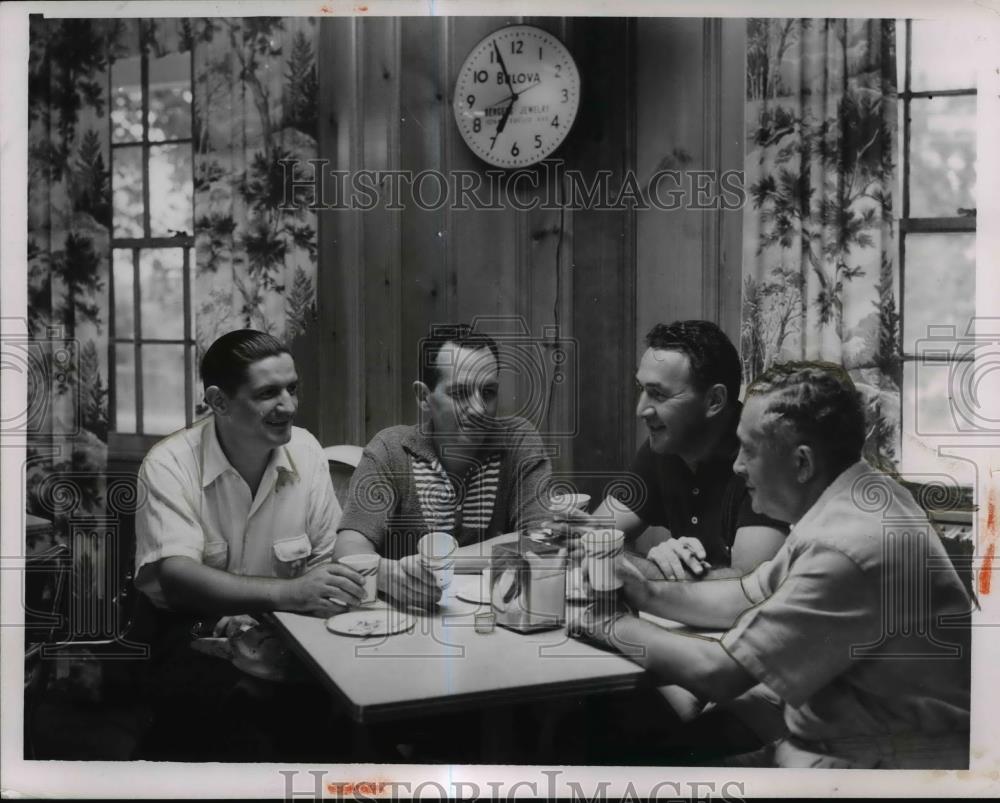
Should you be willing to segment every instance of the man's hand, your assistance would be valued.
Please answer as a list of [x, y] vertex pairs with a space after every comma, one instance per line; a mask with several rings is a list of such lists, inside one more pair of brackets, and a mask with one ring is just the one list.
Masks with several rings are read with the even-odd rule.
[[441, 589], [437, 586], [433, 574], [422, 565], [419, 555], [414, 554], [396, 561], [384, 559], [379, 564], [378, 587], [393, 601], [399, 604], [416, 606], [428, 610], [441, 599]]
[[326, 563], [315, 567], [298, 578], [288, 580], [283, 588], [280, 609], [320, 617], [328, 617], [357, 606], [364, 595], [363, 579], [359, 573], [342, 564]]
[[213, 637], [220, 637], [231, 638], [259, 625], [258, 620], [251, 616], [246, 614], [239, 615], [224, 616], [217, 621], [214, 626], [213, 633]]
[[654, 562], [667, 580], [701, 579], [710, 566], [705, 559], [706, 555], [704, 547], [698, 539], [687, 536], [677, 538], [671, 538], [651, 548], [647, 556], [650, 561]]
[[630, 610], [623, 608], [609, 608], [597, 603], [592, 603], [584, 608], [579, 616], [568, 622], [568, 632], [570, 636], [587, 640], [606, 647], [615, 647], [611, 639], [616, 625], [620, 620], [634, 616]]

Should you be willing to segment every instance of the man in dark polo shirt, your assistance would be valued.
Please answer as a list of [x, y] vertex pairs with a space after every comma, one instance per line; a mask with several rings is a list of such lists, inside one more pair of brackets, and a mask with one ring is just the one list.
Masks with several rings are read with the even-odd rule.
[[646, 337], [646, 348], [636, 374], [639, 394], [636, 413], [646, 426], [648, 437], [635, 456], [630, 471], [640, 479], [638, 493], [618, 492], [606, 498], [592, 518], [614, 523], [631, 545], [651, 525], [666, 527], [672, 537], [650, 549], [647, 556], [667, 579], [738, 576], [748, 572], [777, 553], [788, 531], [785, 525], [753, 511], [743, 479], [732, 472], [739, 444], [735, 433], [742, 407], [738, 399], [742, 367], [736, 349], [719, 327], [708, 321], [694, 320], [655, 325]]

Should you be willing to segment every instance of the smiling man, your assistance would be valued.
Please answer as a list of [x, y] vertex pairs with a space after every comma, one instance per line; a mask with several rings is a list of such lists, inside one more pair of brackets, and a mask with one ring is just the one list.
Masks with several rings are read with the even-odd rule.
[[[136, 585], [155, 605], [148, 682], [156, 720], [149, 757], [171, 760], [277, 760], [279, 749], [300, 750], [316, 729], [325, 736], [337, 730], [328, 716], [294, 717], [306, 700], [319, 692], [305, 684], [269, 683], [292, 668], [277, 637], [254, 618], [264, 612], [279, 610], [326, 617], [354, 606], [363, 594], [362, 579], [354, 570], [329, 562], [341, 513], [323, 451], [313, 435], [292, 425], [297, 408], [298, 375], [287, 348], [270, 335], [254, 330], [238, 330], [219, 337], [205, 353], [200, 368], [210, 416], [160, 441], [147, 453], [138, 477], [147, 497], [136, 513]], [[239, 637], [231, 645], [256, 676], [251, 677], [227, 661], [192, 650], [193, 628], [202, 636]]]
[[707, 700], [728, 701], [761, 682], [783, 701], [784, 736], [732, 762], [747, 766], [846, 768], [964, 768], [968, 761], [969, 694], [968, 597], [927, 517], [904, 488], [860, 459], [866, 424], [861, 400], [845, 371], [837, 366], [792, 364], [772, 368], [750, 386], [739, 427], [740, 450], [734, 470], [747, 481], [755, 511], [792, 522], [792, 531], [777, 555], [743, 578], [701, 583], [653, 582], [626, 563], [622, 572], [627, 597], [638, 609], [697, 627], [728, 630], [719, 641], [674, 633], [625, 612], [592, 611], [581, 621], [585, 634], [616, 647], [666, 681], [682, 685]]
[[420, 419], [417, 424], [390, 427], [373, 436], [353, 477], [338, 534], [335, 556], [373, 551], [381, 555], [378, 579], [379, 590], [400, 601], [428, 606], [441, 596], [429, 571], [422, 568], [415, 554], [418, 538], [430, 530], [451, 533], [468, 559], [474, 559], [482, 541], [542, 522], [549, 514], [542, 502], [542, 490], [551, 474], [550, 460], [535, 429], [519, 417], [498, 418], [500, 359], [497, 342], [463, 324], [436, 325], [420, 345], [420, 375], [412, 385]]
[[[144, 458], [139, 477], [149, 496], [137, 514], [136, 585], [160, 608], [217, 617], [283, 610], [328, 617], [356, 603], [362, 595], [361, 576], [346, 567], [328, 563], [341, 511], [333, 490], [327, 461], [317, 440], [306, 431], [291, 425], [297, 408], [297, 376], [293, 359], [284, 346], [272, 336], [253, 330], [238, 330], [219, 337], [205, 353], [200, 371], [212, 416], [157, 443]], [[232, 632], [246, 622], [225, 619], [218, 632]]]
[[639, 396], [636, 411], [649, 436], [636, 453], [630, 472], [640, 480], [640, 494], [630, 499], [627, 491], [604, 501], [590, 520], [612, 521], [631, 543], [653, 524], [665, 527], [672, 537], [652, 548], [647, 556], [668, 579], [739, 576], [774, 555], [785, 539], [786, 525], [752, 509], [742, 478], [734, 474], [732, 464], [739, 446], [735, 434], [741, 408], [738, 397], [742, 369], [735, 347], [718, 327], [709, 321], [693, 320], [656, 325], [649, 333], [636, 376]]

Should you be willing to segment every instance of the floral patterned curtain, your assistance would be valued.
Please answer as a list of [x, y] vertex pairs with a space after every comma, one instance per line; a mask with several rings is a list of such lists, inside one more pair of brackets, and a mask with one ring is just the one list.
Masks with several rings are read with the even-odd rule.
[[301, 162], [316, 156], [317, 24], [312, 18], [180, 19], [141, 20], [47, 19], [31, 18], [28, 262], [29, 276], [28, 325], [40, 370], [29, 372], [30, 408], [40, 412], [33, 419], [27, 473], [29, 506], [42, 516], [59, 519], [65, 513], [103, 515], [106, 511], [109, 350], [108, 345], [112, 184], [110, 172], [109, 73], [115, 60], [135, 55], [140, 46], [154, 57], [191, 50], [193, 58], [193, 97], [195, 272], [193, 307], [199, 352], [226, 330], [247, 326], [264, 329], [291, 342], [315, 320], [316, 242], [315, 213], [283, 203], [284, 175], [281, 160], [296, 160], [295, 177], [302, 178]]
[[901, 369], [893, 200], [896, 184], [896, 86], [895, 33], [893, 20], [751, 19], [747, 22], [746, 92], [747, 150], [745, 169], [750, 201], [744, 216], [744, 267], [741, 348], [746, 382], [775, 362], [786, 360], [828, 360], [847, 367], [866, 400], [869, 419], [868, 458], [890, 468], [898, 458]]

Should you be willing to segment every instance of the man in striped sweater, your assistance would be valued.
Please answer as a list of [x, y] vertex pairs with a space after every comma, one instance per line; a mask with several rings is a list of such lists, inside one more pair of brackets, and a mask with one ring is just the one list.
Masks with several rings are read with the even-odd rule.
[[418, 424], [389, 427], [373, 436], [353, 477], [334, 549], [334, 557], [374, 551], [382, 556], [378, 572], [378, 588], [399, 602], [429, 606], [438, 600], [441, 592], [415, 554], [418, 538], [430, 531], [448, 532], [459, 542], [459, 557], [470, 562], [490, 552], [482, 541], [543, 522], [550, 515], [543, 503], [543, 492], [552, 470], [540, 437], [530, 423], [519, 417], [497, 418], [500, 362], [498, 344], [489, 336], [473, 332], [466, 324], [434, 326], [429, 337], [420, 342], [420, 374], [413, 386], [419, 414]]

